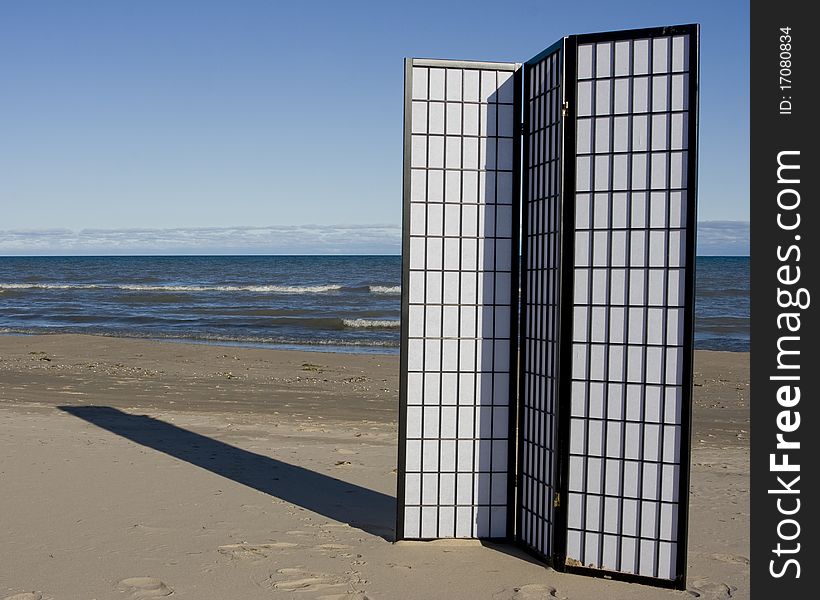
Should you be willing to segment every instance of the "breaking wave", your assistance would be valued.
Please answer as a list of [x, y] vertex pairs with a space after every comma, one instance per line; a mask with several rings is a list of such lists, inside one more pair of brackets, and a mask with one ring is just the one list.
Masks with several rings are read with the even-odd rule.
[[397, 295], [401, 294], [401, 286], [390, 286], [372, 285], [368, 287], [372, 293], [376, 294], [393, 295]]
[[381, 320], [356, 318], [358, 319], [343, 319], [343, 326], [355, 328], [396, 328], [400, 327], [400, 320]]
[[329, 292], [341, 290], [342, 286], [337, 284], [315, 285], [300, 286], [296, 285], [159, 285], [137, 284], [106, 285], [102, 284], [67, 284], [45, 283], [0, 283], [0, 290], [49, 289], [117, 289], [131, 291], [178, 292], [243, 292], [300, 294]]

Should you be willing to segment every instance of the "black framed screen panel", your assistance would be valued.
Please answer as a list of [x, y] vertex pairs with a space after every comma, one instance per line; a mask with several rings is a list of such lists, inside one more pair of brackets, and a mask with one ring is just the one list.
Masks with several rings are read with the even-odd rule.
[[560, 150], [562, 142], [561, 128], [563, 44], [559, 44], [524, 65], [524, 119], [523, 178], [521, 348], [519, 387], [519, 441], [518, 540], [542, 558], [549, 559], [553, 551], [554, 511], [557, 489], [556, 437], [558, 397], [558, 355], [561, 219], [561, 173]]
[[406, 61], [402, 318], [397, 539], [470, 538], [505, 538], [511, 535], [511, 429], [514, 425], [514, 350], [511, 340], [516, 332], [519, 170], [518, 136], [520, 72], [516, 64], [411, 59]]
[[574, 37], [575, 105], [570, 107], [575, 129], [575, 188], [567, 197], [574, 205], [571, 358], [564, 375], [571, 380], [568, 422], [566, 532], [566, 565], [645, 578], [680, 586], [685, 577], [689, 456], [690, 452], [692, 323], [694, 253], [698, 27], [681, 27]]

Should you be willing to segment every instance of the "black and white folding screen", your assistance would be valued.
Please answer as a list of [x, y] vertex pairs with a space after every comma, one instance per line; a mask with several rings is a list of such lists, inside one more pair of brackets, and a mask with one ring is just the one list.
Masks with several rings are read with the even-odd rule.
[[411, 538], [467, 537], [506, 538], [512, 533], [512, 503], [511, 470], [514, 447], [510, 415], [513, 408], [517, 290], [519, 156], [518, 141], [520, 71], [515, 64], [410, 60], [406, 63], [405, 146], [405, 211], [402, 354], [401, 509], [398, 537]]
[[568, 36], [523, 65], [409, 59], [406, 65], [402, 357], [397, 539], [460, 537], [513, 539], [558, 569], [677, 587], [685, 586], [687, 505], [690, 441], [696, 186], [698, 29], [697, 25]]

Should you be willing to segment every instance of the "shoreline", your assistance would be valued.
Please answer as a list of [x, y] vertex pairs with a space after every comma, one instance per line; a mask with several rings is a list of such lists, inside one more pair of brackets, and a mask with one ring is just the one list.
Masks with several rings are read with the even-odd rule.
[[[0, 598], [37, 590], [44, 600], [71, 598], [121, 599], [175, 596], [205, 600], [287, 598], [353, 600], [402, 598], [423, 600], [446, 594], [457, 599], [530, 600], [551, 596], [579, 600], [603, 597], [657, 600], [680, 598], [682, 592], [557, 573], [510, 545], [459, 540], [391, 543], [395, 516], [398, 356], [229, 347], [69, 334], [0, 337], [0, 453], [0, 511], [4, 524], [4, 542], [0, 554]], [[695, 351], [688, 583], [690, 592], [704, 598], [749, 597], [749, 353]]]
[[[355, 354], [380, 354], [390, 356], [398, 356], [400, 351], [400, 345], [378, 344], [364, 344], [354, 343], [346, 344], [291, 343], [242, 341], [238, 340], [212, 340], [188, 338], [137, 336], [122, 335], [111, 333], [67, 332], [30, 332], [0, 331], [0, 337], [7, 336], [21, 337], [34, 336], [68, 335], [150, 341], [160, 343], [172, 343], [211, 346], [222, 346], [230, 348], [251, 348], [256, 349]], [[748, 354], [750, 350], [715, 349], [694, 347], [695, 352], [721, 352], [736, 354]]]
[[399, 356], [399, 345], [392, 345], [376, 343], [370, 344], [362, 344], [354, 343], [346, 344], [330, 343], [326, 344], [314, 343], [295, 343], [261, 342], [234, 340], [213, 340], [189, 338], [160, 337], [129, 335], [122, 335], [113, 333], [67, 332], [58, 331], [54, 332], [36, 332], [0, 331], [0, 337], [7, 336], [21, 337], [62, 335], [71, 336], [81, 336], [130, 340], [141, 340], [160, 343], [171, 343], [210, 346], [222, 346], [230, 348], [251, 348], [256, 349], [355, 354], [378, 354]]

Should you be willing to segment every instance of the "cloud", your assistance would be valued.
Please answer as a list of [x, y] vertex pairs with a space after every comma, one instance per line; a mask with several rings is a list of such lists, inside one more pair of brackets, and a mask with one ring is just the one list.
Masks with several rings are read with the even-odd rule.
[[[399, 254], [401, 250], [401, 228], [397, 225], [300, 225], [296, 226], [262, 226], [149, 229], [85, 229], [78, 232], [66, 229], [28, 230], [0, 230], [0, 255], [55, 255], [200, 254]], [[749, 223], [733, 221], [707, 221], [698, 223], [698, 255], [749, 255]]]
[[185, 254], [399, 254], [401, 247], [401, 228], [396, 225], [302, 225], [298, 226], [261, 226], [148, 229], [85, 229], [78, 232], [64, 229], [0, 231], [0, 254], [16, 255]]
[[732, 255], [739, 255], [744, 256], [749, 255], [750, 247], [750, 225], [748, 221], [704, 221], [698, 223], [697, 238], [697, 255], [715, 255], [719, 256]]

